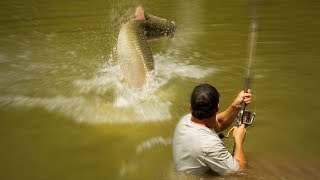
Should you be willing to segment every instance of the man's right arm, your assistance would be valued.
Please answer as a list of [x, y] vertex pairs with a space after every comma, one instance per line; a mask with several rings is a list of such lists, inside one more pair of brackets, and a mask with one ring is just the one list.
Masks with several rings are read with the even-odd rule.
[[249, 88], [247, 93], [246, 93], [243, 91], [240, 92], [237, 97], [226, 110], [218, 114], [217, 115], [217, 123], [215, 127], [215, 131], [218, 132], [220, 132], [229, 127], [234, 121], [240, 109], [240, 106], [243, 101], [248, 105], [251, 101], [251, 91]]
[[234, 159], [238, 162], [239, 166], [239, 167], [238, 171], [240, 172], [245, 170], [246, 168], [246, 163], [244, 151], [243, 147], [243, 143], [245, 139], [246, 133], [245, 125], [243, 123], [241, 126], [237, 127], [235, 127], [233, 134], [233, 135], [235, 139], [234, 155]]

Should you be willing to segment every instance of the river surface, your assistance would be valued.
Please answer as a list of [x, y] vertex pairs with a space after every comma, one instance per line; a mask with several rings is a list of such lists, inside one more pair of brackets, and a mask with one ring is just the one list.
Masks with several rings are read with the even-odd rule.
[[[95, 179], [194, 179], [176, 173], [172, 157], [172, 140], [174, 129], [180, 117], [189, 112], [188, 108], [190, 93], [195, 85], [206, 82], [218, 87], [221, 95], [220, 109], [226, 108], [242, 88], [248, 54], [248, 42], [251, 6], [249, 1], [230, 0], [226, 1], [201, 0], [197, 1], [170, 0], [138, 1], [94, 0], [90, 1], [62, 0], [53, 1], [35, 0], [17, 1], [1, 0], [0, 6], [0, 176], [2, 180], [19, 179]], [[257, 113], [256, 122], [248, 129], [245, 144], [245, 151], [250, 170], [243, 176], [213, 177], [208, 179], [320, 179], [320, 156], [319, 131], [320, 87], [320, 0], [259, 0], [257, 4], [258, 24], [258, 38], [256, 56], [253, 66], [253, 79], [251, 88], [255, 97], [249, 108]], [[152, 81], [140, 92], [127, 89], [115, 58], [115, 50], [118, 32], [122, 24], [130, 19], [137, 5], [141, 5], [150, 13], [176, 22], [177, 30], [174, 38], [157, 40], [150, 42], [155, 61], [155, 73]], [[231, 152], [233, 143], [232, 138], [223, 141]]]

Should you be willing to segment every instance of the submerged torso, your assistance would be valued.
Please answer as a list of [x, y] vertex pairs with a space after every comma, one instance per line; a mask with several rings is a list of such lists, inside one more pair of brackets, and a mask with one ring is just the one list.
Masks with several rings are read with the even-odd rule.
[[178, 171], [179, 171], [196, 175], [204, 175], [213, 174], [217, 173], [222, 175], [234, 172], [238, 170], [238, 164], [231, 154], [227, 151], [222, 142], [216, 133], [212, 130], [204, 126], [195, 123], [191, 121], [191, 114], [188, 114], [181, 119], [177, 126], [175, 130], [173, 141], [173, 155], [175, 164]]

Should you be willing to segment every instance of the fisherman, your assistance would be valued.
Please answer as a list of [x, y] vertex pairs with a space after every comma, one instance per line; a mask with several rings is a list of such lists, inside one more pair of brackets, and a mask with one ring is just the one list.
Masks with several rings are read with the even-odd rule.
[[227, 150], [217, 134], [230, 126], [236, 117], [240, 109], [242, 101], [248, 105], [251, 101], [251, 94], [250, 90], [246, 93], [242, 90], [228, 108], [224, 111], [218, 114], [219, 108], [219, 93], [216, 88], [208, 84], [201, 84], [195, 87], [191, 95], [191, 102], [190, 107], [191, 113], [184, 116], [177, 125], [175, 131], [173, 141], [173, 155], [175, 164], [178, 171], [196, 175], [204, 175], [213, 174], [224, 175], [244, 171], [246, 167], [246, 163], [243, 145], [246, 134], [245, 124], [238, 127], [234, 127], [233, 136], [235, 140], [234, 155], [232, 156]]

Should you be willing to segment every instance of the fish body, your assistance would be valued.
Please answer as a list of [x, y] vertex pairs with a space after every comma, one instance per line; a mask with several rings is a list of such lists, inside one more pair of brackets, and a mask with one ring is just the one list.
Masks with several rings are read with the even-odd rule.
[[154, 70], [154, 61], [152, 52], [147, 40], [155, 39], [163, 37], [173, 37], [175, 30], [175, 24], [172, 20], [171, 22], [165, 19], [144, 13], [144, 17], [141, 19], [135, 19], [131, 20], [124, 24], [120, 30], [118, 38], [117, 47], [117, 59], [124, 78], [129, 86], [130, 87], [139, 89], [143, 87], [147, 80], [147, 76], [148, 72]]

